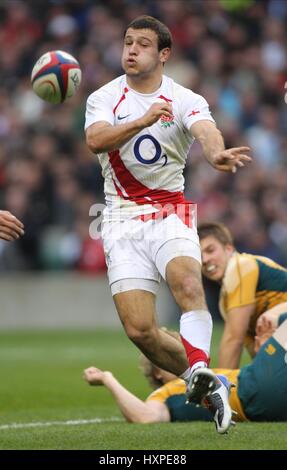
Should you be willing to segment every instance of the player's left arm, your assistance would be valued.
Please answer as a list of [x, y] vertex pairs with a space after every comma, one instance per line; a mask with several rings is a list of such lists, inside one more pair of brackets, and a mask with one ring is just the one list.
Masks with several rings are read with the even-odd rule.
[[222, 171], [230, 171], [234, 173], [238, 170], [236, 169], [242, 167], [247, 163], [251, 161], [251, 157], [246, 154], [250, 151], [250, 148], [245, 146], [226, 149], [222, 135], [220, 131], [216, 126], [215, 123], [205, 119], [194, 122], [189, 129], [193, 137], [201, 144], [205, 158], [215, 169]]
[[91, 385], [103, 385], [110, 391], [123, 415], [128, 422], [137, 423], [169, 422], [171, 418], [168, 408], [165, 403], [163, 403], [158, 400], [149, 400], [145, 402], [138, 398], [123, 386], [113, 375], [110, 371], [103, 371], [95, 367], [89, 367], [84, 372], [84, 379]]
[[[286, 303], [282, 304], [282, 311], [276, 310], [276, 308], [281, 306], [279, 305], [275, 307], [276, 315], [273, 311], [269, 316], [269, 311], [261, 315], [257, 321], [256, 329], [255, 344], [256, 353], [263, 347], [272, 335], [273, 339], [279, 343], [286, 352], [287, 348], [287, 308]], [[285, 311], [283, 310], [285, 304]], [[269, 310], [272, 311], [273, 309]]]
[[284, 303], [279, 304], [268, 310], [262, 314], [260, 316], [257, 320], [256, 325], [256, 334], [259, 336], [269, 333], [271, 335], [275, 331], [278, 326], [278, 322], [281, 315], [287, 312], [287, 302], [282, 302]]
[[255, 310], [255, 304], [232, 308], [229, 312], [226, 320], [224, 330], [219, 349], [219, 362], [218, 367], [221, 368], [235, 369], [239, 367], [240, 359], [245, 337], [247, 332], [250, 319]]

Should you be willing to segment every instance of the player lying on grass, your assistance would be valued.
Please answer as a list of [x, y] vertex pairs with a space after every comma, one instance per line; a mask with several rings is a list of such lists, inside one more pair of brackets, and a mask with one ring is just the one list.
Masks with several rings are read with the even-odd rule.
[[0, 210], [0, 239], [8, 241], [18, 240], [17, 239], [24, 234], [24, 225], [12, 214], [8, 211]]
[[273, 307], [281, 304], [281, 311], [287, 311], [287, 270], [268, 258], [244, 253], [238, 253], [235, 249], [232, 237], [227, 227], [219, 223], [207, 222], [199, 225], [198, 230], [202, 254], [202, 271], [204, 276], [210, 280], [221, 284], [219, 304], [220, 311], [225, 321], [225, 326], [219, 350], [219, 367], [238, 368], [243, 345], [245, 345], [252, 357], [254, 356], [254, 342], [256, 321], [261, 314]]
[[[231, 388], [229, 399], [231, 408], [237, 412], [236, 421], [287, 421], [287, 312], [281, 313], [280, 308], [276, 307], [263, 314], [257, 322], [256, 329], [255, 346], [256, 356], [251, 364], [239, 369], [212, 369], [226, 383], [231, 382], [236, 386]], [[84, 378], [91, 385], [103, 385], [110, 390], [126, 420], [135, 423], [146, 423], [180, 421], [210, 421], [214, 419], [212, 410], [202, 407], [197, 407], [191, 403], [186, 404], [186, 386], [183, 380], [168, 372], [153, 365], [149, 360], [142, 356], [141, 363], [144, 374], [155, 391], [144, 401], [138, 398], [121, 385], [111, 372], [92, 367], [84, 370]]]

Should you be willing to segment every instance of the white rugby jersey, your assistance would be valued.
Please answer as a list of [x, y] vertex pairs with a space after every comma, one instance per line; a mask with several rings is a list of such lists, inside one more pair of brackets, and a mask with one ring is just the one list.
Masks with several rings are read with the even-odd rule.
[[126, 80], [126, 75], [122, 75], [104, 86], [90, 95], [87, 101], [85, 130], [94, 123], [100, 121], [105, 121], [115, 126], [132, 121], [143, 116], [154, 102], [164, 100], [172, 104], [173, 119], [168, 119], [164, 116], [151, 126], [143, 129], [119, 149], [98, 155], [102, 168], [102, 173], [105, 180], [105, 192], [108, 211], [113, 218], [131, 217], [156, 211], [155, 204], [176, 203], [183, 201], [184, 180], [183, 171], [189, 149], [194, 139], [191, 134], [190, 129], [191, 125], [200, 120], [206, 120], [213, 121], [206, 100], [202, 97], [176, 83], [169, 77], [163, 75], [162, 84], [158, 90], [150, 94], [142, 94], [129, 87]]

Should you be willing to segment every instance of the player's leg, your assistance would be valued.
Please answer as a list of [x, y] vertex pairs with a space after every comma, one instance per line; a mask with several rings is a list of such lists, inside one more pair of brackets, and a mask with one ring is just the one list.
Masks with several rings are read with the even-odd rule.
[[[158, 223], [134, 221], [125, 222], [122, 230], [129, 229], [129, 233], [137, 233], [136, 243], [131, 239], [122, 237], [115, 242], [110, 232], [104, 235], [104, 243], [108, 266], [108, 274], [112, 292], [119, 314], [128, 334], [150, 360], [160, 367], [164, 368], [178, 375], [187, 367], [182, 351], [176, 343], [171, 343], [172, 339], [163, 332], [159, 332], [155, 323], [155, 300], [153, 295], [149, 301], [143, 302], [142, 295], [136, 302], [133, 296], [121, 296], [127, 291], [131, 290], [130, 281], [137, 279], [141, 282], [136, 287], [133, 283], [133, 290], [143, 290], [147, 299], [146, 290], [154, 294], [153, 289], [143, 287], [143, 281], [148, 280], [158, 281], [158, 271], [165, 279], [166, 267], [168, 262], [180, 255], [182, 248], [182, 240], [179, 240], [178, 250], [174, 250], [173, 241], [177, 244], [178, 240], [170, 240], [170, 234], [167, 233], [168, 240], [164, 236], [162, 226], [169, 224], [168, 218], [164, 221]], [[204, 384], [205, 388], [201, 396], [206, 396], [211, 390], [210, 386], [206, 391], [206, 375], [214, 390], [217, 384], [216, 376], [210, 377], [210, 370], [201, 368], [208, 374], [196, 375], [194, 382], [198, 391]], [[197, 239], [197, 244], [192, 241], [188, 246], [183, 254], [189, 257], [201, 259], [198, 237], [194, 232]], [[139, 236], [145, 227], [145, 233], [155, 225], [155, 233], [147, 240], [145, 236], [140, 241]], [[170, 216], [177, 222], [178, 218], [174, 216]], [[189, 233], [184, 235], [188, 239]], [[230, 405], [224, 403], [225, 408]], [[182, 222], [179, 229], [182, 230]], [[193, 388], [193, 382], [190, 387]], [[176, 347], [176, 351], [172, 348]]]
[[155, 298], [158, 290], [160, 275], [151, 257], [149, 242], [146, 231], [152, 224], [133, 219], [120, 223], [109, 224], [104, 231], [104, 244], [108, 267], [109, 282], [116, 307], [127, 334], [151, 361], [160, 367], [169, 370], [177, 375], [182, 373], [188, 365], [182, 345], [175, 339], [157, 327], [155, 317]]
[[209, 356], [212, 328], [212, 319], [206, 305], [201, 279], [201, 266], [198, 261], [191, 257], [183, 256], [179, 256], [168, 262], [166, 266], [166, 280], [176, 301], [182, 312], [180, 323], [180, 332], [183, 344], [185, 348], [189, 364], [189, 369], [186, 373], [188, 379], [197, 367], [207, 367], [209, 363]]
[[[155, 294], [146, 290], [134, 289], [115, 294], [113, 297], [119, 316], [128, 336], [146, 356], [153, 363], [159, 367], [178, 375], [182, 374], [188, 366], [184, 349], [179, 341], [159, 328], [156, 323]], [[139, 286], [143, 284], [143, 280], [138, 279]], [[130, 284], [131, 280], [128, 279], [125, 281]]]
[[[184, 237], [168, 240], [158, 249], [156, 257], [156, 264], [160, 273], [166, 280], [178, 305], [181, 309], [180, 332], [188, 361], [189, 367], [181, 376], [187, 383], [189, 401], [200, 404], [210, 396], [213, 402], [214, 418], [217, 429], [220, 433], [226, 432], [231, 423], [231, 410], [228, 399], [230, 387], [227, 383], [223, 383], [208, 367], [210, 346], [212, 330], [212, 319], [206, 305], [201, 276], [201, 254], [196, 232], [192, 230], [188, 233], [186, 227], [180, 229], [181, 222], [174, 221], [179, 224], [178, 231], [179, 236], [182, 229]], [[214, 406], [215, 402], [217, 406], [216, 411]]]
[[[207, 307], [204, 294], [201, 275], [200, 252], [196, 245], [190, 240], [183, 240], [173, 240], [165, 244], [159, 252], [157, 261], [161, 270], [165, 270], [164, 275], [174, 297], [182, 312], [180, 323], [180, 332], [183, 344], [185, 348], [190, 368], [187, 372], [187, 379], [197, 367], [207, 367], [209, 363], [209, 355], [212, 330], [212, 319]], [[179, 256], [184, 253], [189, 254], [188, 256]]]
[[[174, 297], [182, 312], [180, 323], [180, 332], [183, 344], [185, 348], [190, 368], [183, 377], [187, 382], [195, 368], [208, 366], [209, 360], [209, 354], [212, 330], [212, 319], [206, 305], [202, 282], [201, 265], [201, 251], [197, 232], [192, 219], [188, 227], [182, 220], [177, 214], [172, 214], [154, 226], [161, 236], [154, 242], [154, 261], [158, 270], [167, 283]], [[191, 215], [193, 218], [193, 212], [191, 211]]]

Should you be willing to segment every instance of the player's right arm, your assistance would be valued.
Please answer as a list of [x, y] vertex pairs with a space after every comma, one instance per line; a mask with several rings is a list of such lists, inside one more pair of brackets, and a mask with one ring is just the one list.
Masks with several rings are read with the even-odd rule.
[[96, 154], [111, 151], [118, 149], [143, 129], [152, 125], [162, 116], [171, 117], [172, 113], [170, 104], [165, 102], [154, 103], [142, 117], [130, 122], [114, 126], [107, 122], [103, 121], [99, 121], [92, 124], [86, 129], [86, 141], [89, 148], [92, 152]]
[[21, 236], [24, 234], [24, 226], [22, 222], [18, 220], [15, 216], [8, 211], [0, 211], [0, 237], [2, 240], [11, 241], [16, 240]]
[[217, 127], [210, 113], [208, 104], [203, 97], [185, 89], [181, 97], [181, 104], [182, 120], [184, 127], [188, 130], [192, 137], [200, 143], [206, 160], [217, 170], [229, 172], [235, 172], [246, 163], [251, 162], [251, 157], [245, 154], [250, 150], [249, 147], [240, 147], [225, 149], [225, 145], [224, 140], [220, 131]]
[[244, 166], [244, 164], [251, 161], [251, 157], [245, 154], [251, 149], [248, 147], [238, 147], [227, 149], [225, 149], [224, 141], [220, 131], [219, 131], [214, 123], [206, 120], [195, 122], [191, 127], [191, 132], [194, 138], [201, 144], [205, 158], [215, 169], [228, 172], [229, 171], [234, 173], [238, 170], [236, 169]]
[[255, 308], [255, 304], [232, 308], [228, 313], [219, 349], [219, 358], [218, 367], [220, 368], [235, 369], [239, 367], [240, 359], [244, 342], [251, 316], [254, 314]]
[[[225, 325], [219, 352], [219, 367], [224, 368], [238, 368], [241, 354], [243, 346], [246, 342], [251, 319], [256, 315], [256, 292], [259, 275], [259, 268], [255, 257], [250, 255], [235, 253], [228, 263], [222, 285], [220, 305], [225, 318]], [[250, 344], [249, 342], [249, 351], [251, 351]]]
[[170, 422], [170, 417], [169, 410], [165, 404], [155, 400], [146, 402], [144, 402], [138, 398], [121, 385], [111, 372], [107, 371], [103, 371], [94, 367], [90, 367], [84, 371], [84, 379], [91, 385], [104, 385], [112, 394], [116, 401], [118, 406], [126, 420], [133, 423]]

